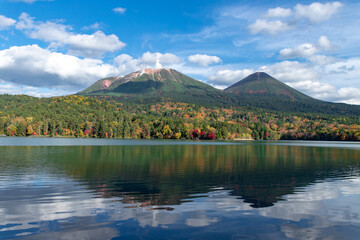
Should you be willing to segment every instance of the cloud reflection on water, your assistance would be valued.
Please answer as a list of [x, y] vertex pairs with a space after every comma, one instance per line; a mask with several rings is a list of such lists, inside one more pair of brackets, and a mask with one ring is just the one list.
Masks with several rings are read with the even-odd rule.
[[50, 235], [54, 239], [68, 239], [74, 236], [78, 239], [87, 239], [100, 236], [104, 239], [119, 238], [127, 239], [136, 237], [145, 239], [154, 237], [163, 238], [204, 238], [233, 239], [249, 238], [266, 239], [294, 239], [339, 238], [354, 239], [360, 229], [358, 201], [360, 197], [359, 150], [331, 147], [281, 146], [257, 143], [246, 145], [230, 145], [136, 146], [0, 147], [3, 156], [0, 160], [0, 238], [47, 239]]
[[[160, 210], [153, 210], [149, 207], [129, 208], [130, 204], [123, 204], [120, 198], [100, 198], [97, 194], [86, 189], [81, 185], [74, 181], [54, 179], [53, 185], [46, 188], [18, 188], [14, 191], [0, 190], [2, 195], [7, 194], [7, 201], [0, 201], [0, 232], [13, 232], [14, 235], [24, 233], [39, 233], [35, 235], [22, 236], [26, 239], [47, 239], [50, 235], [52, 239], [87, 239], [98, 236], [104, 239], [110, 239], [121, 234], [121, 229], [115, 224], [121, 224], [127, 221], [135, 221], [139, 228], [154, 227], [170, 228], [174, 225], [184, 225], [199, 228], [218, 224], [229, 219], [236, 221], [241, 217], [252, 216], [258, 218], [281, 219], [280, 229], [287, 238], [304, 239], [314, 239], [326, 237], [334, 240], [333, 236], [343, 236], [343, 229], [350, 228], [355, 226], [360, 227], [360, 206], [356, 204], [360, 196], [360, 176], [349, 179], [341, 179], [319, 182], [302, 188], [296, 189], [296, 193], [283, 196], [286, 201], [281, 201], [270, 207], [255, 209], [236, 196], [232, 196], [230, 190], [216, 190], [203, 195], [188, 202], [171, 206], [174, 211]], [[236, 229], [222, 229], [226, 231], [236, 231]], [[61, 182], [61, 186], [57, 185], [57, 180]], [[353, 236], [346, 236], [351, 239]], [[331, 230], [331, 234], [327, 233]]]

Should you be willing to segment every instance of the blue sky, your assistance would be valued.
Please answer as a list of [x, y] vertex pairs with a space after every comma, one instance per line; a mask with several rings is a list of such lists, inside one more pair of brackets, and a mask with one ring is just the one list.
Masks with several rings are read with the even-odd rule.
[[265, 71], [287, 84], [309, 95], [322, 100], [360, 104], [360, 27], [360, 4], [355, 1], [238, 1], [224, 0], [220, 1], [202, 0], [145, 1], [135, 0], [131, 1], [113, 0], [102, 1], [80, 0], [0, 0], [0, 93], [18, 93], [36, 96], [51, 96], [74, 93], [90, 85], [100, 78], [111, 76], [120, 76], [144, 68], [156, 68], [161, 67], [172, 68], [219, 88], [224, 88], [238, 81], [256, 71]]

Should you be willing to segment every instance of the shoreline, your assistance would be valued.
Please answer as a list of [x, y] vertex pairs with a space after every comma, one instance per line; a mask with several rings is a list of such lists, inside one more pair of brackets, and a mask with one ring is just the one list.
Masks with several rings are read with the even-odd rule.
[[153, 141], [151, 140], [166, 141], [168, 140], [173, 141], [180, 141], [203, 142], [209, 142], [207, 143], [216, 142], [243, 142], [249, 141], [254, 142], [315, 142], [313, 143], [320, 142], [332, 142], [347, 143], [345, 142], [352, 143], [360, 143], [360, 141], [356, 140], [327, 140], [321, 139], [317, 140], [307, 139], [272, 139], [266, 140], [246, 139], [242, 138], [230, 139], [216, 139], [212, 140], [206, 139], [184, 139], [186, 138], [178, 139], [174, 139], [170, 138], [166, 139], [162, 138], [163, 139], [157, 138], [121, 138], [117, 137], [111, 138], [106, 138], [86, 137], [64, 136], [8, 136], [0, 133], [0, 138], [18, 138], [39, 139], [43, 139], [47, 138], [52, 139], [89, 139], [98, 140], [102, 139], [113, 140], [136, 140]]

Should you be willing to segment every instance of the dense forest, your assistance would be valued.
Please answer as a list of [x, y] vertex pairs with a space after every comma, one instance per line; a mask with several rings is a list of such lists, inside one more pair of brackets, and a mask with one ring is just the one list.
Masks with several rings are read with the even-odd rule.
[[69, 96], [48, 98], [39, 98], [21, 95], [0, 95], [0, 135], [15, 136], [47, 136], [109, 138], [139, 138], [178, 139], [247, 139], [276, 140], [280, 139], [307, 140], [337, 140], [360, 141], [360, 116], [352, 116], [332, 115], [309, 113], [286, 113], [247, 107], [205, 107], [194, 104], [177, 102], [165, 99], [156, 103], [122, 103], [112, 100], [73, 95]]

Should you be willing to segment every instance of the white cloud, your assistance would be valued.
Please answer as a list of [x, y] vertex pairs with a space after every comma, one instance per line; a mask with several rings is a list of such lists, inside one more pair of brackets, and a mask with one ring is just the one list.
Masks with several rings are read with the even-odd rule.
[[350, 87], [346, 87], [344, 88], [340, 88], [337, 92], [337, 98], [338, 98], [340, 102], [351, 104], [355, 104], [360, 105], [360, 88]]
[[215, 223], [219, 222], [219, 218], [216, 217], [212, 218], [207, 217], [204, 212], [199, 212], [201, 213], [194, 216], [196, 217], [192, 218], [189, 218], [185, 220], [185, 224], [188, 226], [195, 227], [201, 227], [208, 226]]
[[225, 88], [241, 80], [251, 74], [255, 72], [254, 71], [249, 69], [239, 70], [231, 70], [227, 69], [225, 70], [220, 70], [218, 71], [213, 75], [208, 78], [208, 82], [214, 84], [219, 87], [221, 88]]
[[[350, 87], [355, 87], [359, 88], [360, 70], [360, 58], [351, 58], [346, 60], [338, 59], [335, 61], [322, 67], [321, 70], [324, 75], [324, 79], [325, 79], [335, 85], [339, 88]], [[360, 99], [360, 95], [358, 92], [359, 97]]]
[[[16, 46], [0, 51], [0, 78], [6, 82], [0, 86], [0, 92], [4, 92], [9, 86], [13, 89], [17, 86], [24, 93], [35, 96], [60, 95], [55, 91], [51, 91], [50, 88], [57, 88], [62, 90], [57, 92], [76, 92], [90, 85], [99, 79], [112, 76], [121, 76], [140, 69], [147, 68], [157, 68], [181, 63], [181, 61], [176, 55], [168, 53], [154, 53], [146, 52], [140, 57], [135, 59], [131, 56], [126, 54], [122, 54], [113, 59], [113, 64], [107, 64], [100, 60], [88, 58], [82, 59], [74, 56], [61, 53], [42, 48], [37, 45], [29, 45], [25, 46]], [[46, 90], [48, 95], [40, 95]], [[31, 91], [23, 87], [32, 87]], [[6, 91], [10, 93], [15, 91]]]
[[332, 63], [334, 63], [336, 60], [336, 58], [330, 56], [320, 55], [313, 55], [308, 58], [308, 60], [315, 64], [320, 65], [326, 65]]
[[26, 33], [30, 38], [42, 40], [46, 42], [50, 42], [50, 47], [55, 48], [63, 46], [67, 47], [70, 54], [86, 57], [99, 57], [107, 52], [113, 52], [122, 49], [125, 45], [125, 43], [121, 42], [116, 35], [112, 34], [110, 35], [106, 35], [101, 31], [97, 31], [91, 35], [85, 34], [78, 34], [71, 32], [71, 27], [57, 22], [35, 22], [33, 18], [26, 13], [22, 13], [19, 18], [19, 22], [16, 24], [16, 28]]
[[345, 60], [341, 60], [327, 66], [326, 67], [326, 71], [331, 74], [348, 74], [355, 73], [356, 75], [360, 73], [360, 58], [350, 58], [352, 59]]
[[104, 77], [118, 75], [119, 71], [116, 67], [104, 63], [100, 60], [87, 58], [81, 59], [74, 56], [67, 55], [41, 48], [37, 45], [28, 45], [26, 46], [15, 46], [5, 50], [0, 51], [0, 79], [13, 83], [36, 87], [57, 87], [78, 90], [93, 83], [96, 80]]
[[280, 52], [279, 53], [281, 58], [286, 59], [304, 57], [309, 57], [313, 55], [317, 52], [317, 49], [313, 44], [307, 43], [299, 45], [297, 47], [293, 48], [287, 48], [280, 50]]
[[78, 34], [70, 35], [68, 39], [58, 39], [70, 47], [69, 52], [79, 56], [92, 57], [99, 57], [106, 52], [113, 52], [122, 49], [125, 45], [125, 43], [121, 42], [116, 35], [112, 34], [110, 35], [106, 35], [101, 31], [97, 31], [91, 35], [83, 34]]
[[115, 8], [112, 10], [116, 13], [120, 14], [124, 14], [126, 10], [126, 8], [118, 7], [116, 8]]
[[325, 37], [324, 35], [320, 37], [318, 41], [318, 47], [322, 50], [327, 51], [332, 50], [336, 48], [329, 40], [326, 35]]
[[219, 57], [215, 56], [211, 56], [207, 55], [195, 54], [197, 55], [192, 55], [188, 57], [188, 60], [191, 62], [203, 67], [205, 67], [211, 64], [218, 63], [220, 63], [222, 61]]
[[95, 23], [88, 26], [85, 26], [81, 28], [84, 30], [96, 30], [101, 28], [101, 24], [100, 24], [97, 22], [95, 22]]
[[131, 56], [127, 54], [122, 54], [120, 55], [115, 58], [114, 57], [114, 61], [118, 64], [123, 64], [133, 60], [135, 59]]
[[284, 17], [288, 17], [292, 15], [292, 11], [293, 10], [284, 8], [278, 7], [274, 8], [268, 9], [267, 14], [266, 12], [265, 17], [272, 18]]
[[[331, 231], [341, 225], [352, 224], [360, 224], [356, 214], [353, 215], [348, 213], [358, 213], [360, 209], [357, 204], [346, 204], [349, 202], [356, 202], [359, 192], [359, 178], [350, 178], [341, 180], [335, 179], [321, 181], [311, 184], [292, 194], [281, 196], [286, 201], [280, 201], [272, 207], [268, 208], [262, 208], [258, 210], [259, 215], [271, 218], [276, 218], [285, 220], [289, 220], [294, 223], [287, 223], [281, 226], [281, 230], [287, 238], [294, 239], [331, 239], [335, 234]], [[306, 226], [299, 227], [298, 222], [308, 220], [317, 224]], [[348, 239], [352, 238], [351, 235], [347, 235], [339, 232], [340, 238]], [[338, 199], [344, 199], [344, 201], [338, 201]], [[331, 237], [328, 233], [331, 232]]]
[[314, 23], [318, 23], [322, 22], [331, 18], [331, 16], [338, 12], [343, 5], [342, 3], [338, 2], [330, 2], [323, 4], [318, 2], [314, 2], [313, 4], [307, 5], [297, 4], [295, 7], [295, 13], [298, 18], [305, 18], [309, 19], [310, 22]]
[[[317, 53], [317, 52], [324, 51], [328, 51], [334, 49], [335, 49], [335, 47], [329, 40], [326, 36], [321, 36], [319, 39], [317, 44], [306, 43], [302, 44], [299, 45], [293, 48], [287, 48], [280, 50], [279, 55], [280, 53], [280, 58], [284, 59], [299, 58], [307, 58], [311, 57]], [[321, 59], [316, 59], [319, 60]]]
[[327, 94], [332, 94], [336, 93], [337, 90], [335, 86], [332, 85], [327, 83], [323, 83], [318, 81], [314, 81], [308, 80], [307, 81], [303, 81], [297, 82], [288, 83], [288, 85], [299, 90], [303, 92], [311, 93], [312, 95], [313, 96], [317, 98], [324, 97], [326, 93]]
[[146, 66], [151, 66], [156, 68], [160, 68], [174, 64], [180, 63], [181, 61], [176, 55], [169, 53], [161, 54], [163, 53], [153, 53], [147, 52], [143, 54], [141, 58], [141, 65], [145, 67]]
[[278, 20], [276, 21], [269, 21], [261, 19], [257, 19], [255, 23], [251, 24], [248, 28], [252, 34], [264, 33], [267, 34], [274, 35], [278, 33], [286, 31], [292, 28], [288, 25], [288, 24]]
[[14, 25], [15, 25], [16, 22], [17, 21], [11, 18], [8, 18], [2, 15], [0, 15], [0, 30], [4, 30]]
[[127, 73], [133, 72], [138, 70], [141, 69], [141, 60], [139, 59], [135, 59], [131, 56], [127, 54], [122, 54], [114, 58], [114, 61], [116, 66], [122, 74]]

